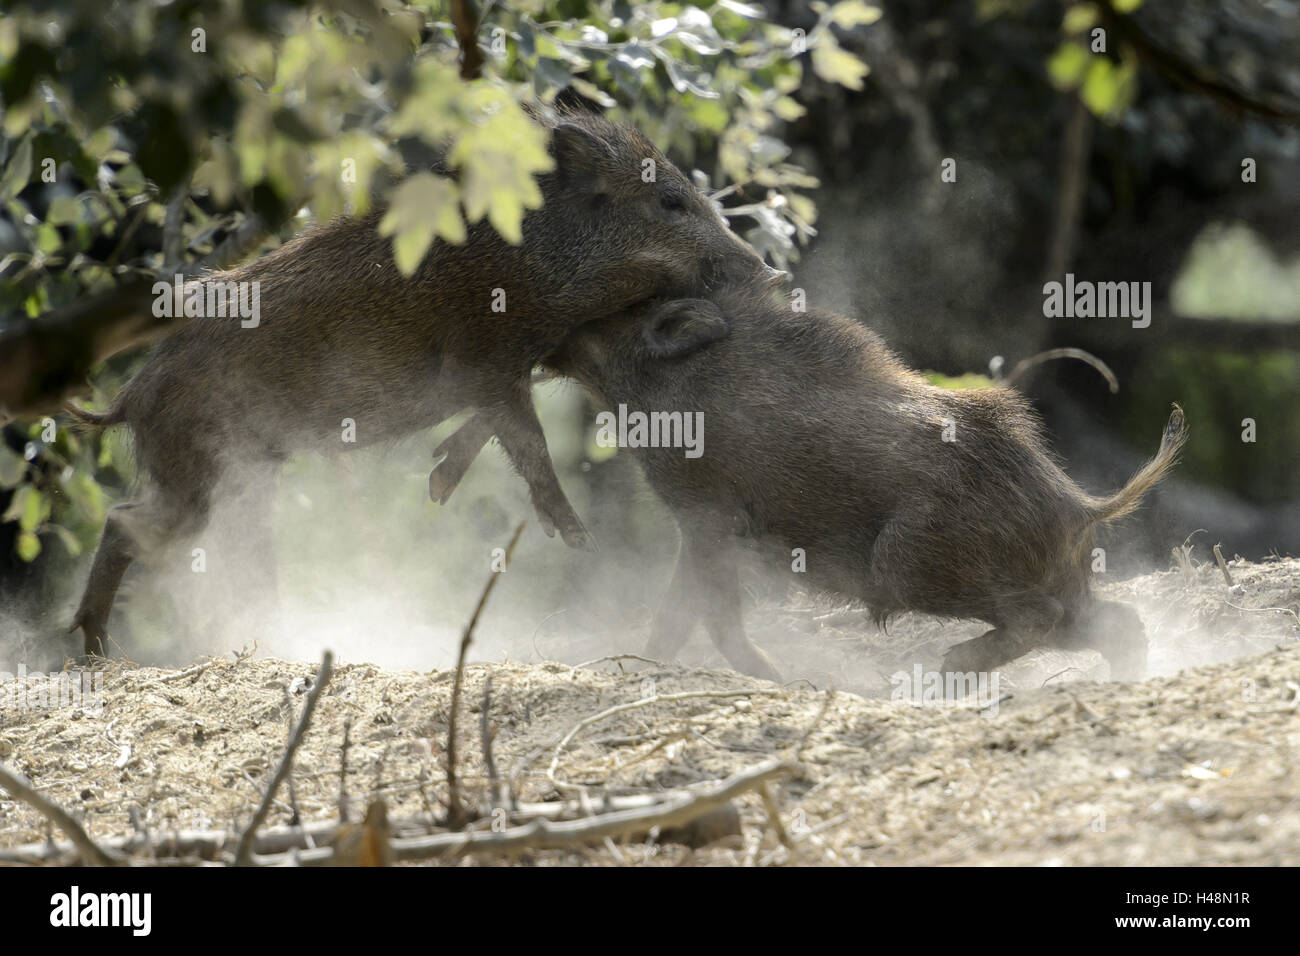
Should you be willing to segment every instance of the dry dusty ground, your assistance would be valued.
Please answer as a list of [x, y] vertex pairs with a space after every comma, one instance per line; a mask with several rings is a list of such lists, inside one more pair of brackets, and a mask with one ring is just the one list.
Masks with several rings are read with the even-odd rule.
[[[805, 604], [756, 613], [754, 633], [791, 674], [813, 645], [822, 650], [806, 678], [782, 687], [719, 670], [621, 660], [587, 665], [480, 663], [467, 668], [460, 768], [473, 794], [485, 793], [479, 725], [485, 678], [491, 675], [496, 764], [526, 801], [556, 799], [556, 781], [595, 785], [616, 793], [643, 793], [717, 780], [801, 747], [799, 773], [773, 790], [790, 847], [783, 845], [760, 799], [752, 793], [739, 799], [742, 834], [696, 849], [644, 840], [566, 851], [528, 851], [509, 859], [521, 863], [1163, 864], [1300, 864], [1300, 560], [1232, 564], [1232, 592], [1213, 563], [1112, 585], [1109, 595], [1139, 604], [1152, 637], [1154, 678], [1138, 684], [1104, 683], [1105, 663], [1088, 655], [1033, 655], [1005, 671], [991, 702], [921, 704], [892, 698], [891, 672], [936, 665], [946, 646], [980, 628], [916, 618], [878, 634], [855, 612]], [[74, 813], [98, 839], [131, 833], [133, 810], [156, 838], [176, 829], [242, 828], [285, 745], [287, 685], [299, 712], [315, 662], [227, 658], [194, 675], [114, 665], [105, 675], [103, 712], [0, 708], [0, 760], [34, 780], [44, 794]], [[431, 821], [446, 790], [442, 760], [454, 672], [386, 672], [368, 664], [340, 663], [295, 762], [296, 800], [305, 821], [336, 819], [344, 721], [352, 720], [347, 785], [355, 814], [381, 792], [394, 819]], [[48, 825], [26, 805], [0, 797], [0, 851], [44, 839]], [[583, 720], [613, 706], [680, 691], [752, 693], [656, 703], [612, 715], [585, 728], [559, 755], [553, 780], [547, 776], [559, 739]], [[282, 826], [289, 818], [285, 788], [266, 823]]]

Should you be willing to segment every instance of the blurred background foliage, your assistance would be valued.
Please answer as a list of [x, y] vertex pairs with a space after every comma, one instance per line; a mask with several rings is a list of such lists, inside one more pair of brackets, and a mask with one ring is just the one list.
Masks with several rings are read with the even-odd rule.
[[[1187, 406], [1194, 435], [1180, 479], [1145, 517], [1147, 552], [1164, 555], [1173, 530], [1209, 526], [1229, 550], [1255, 556], [1300, 545], [1299, 391], [1300, 161], [1300, 13], [1293, 4], [1198, 0], [879, 0], [651, 3], [520, 0], [471, 3], [481, 77], [465, 80], [452, 5], [428, 0], [106, 2], [102, 0], [36, 0], [8, 4], [0, 20], [0, 326], [39, 318], [136, 277], [167, 276], [209, 255], [256, 216], [269, 227], [260, 252], [316, 221], [392, 203], [382, 223], [401, 269], [412, 270], [434, 239], [456, 241], [468, 222], [486, 218], [505, 238], [518, 238], [521, 217], [541, 200], [532, 178], [549, 166], [544, 138], [523, 107], [568, 89], [642, 129], [722, 204], [738, 230], [773, 262], [792, 267], [813, 303], [860, 316], [940, 385], [979, 388], [994, 355], [1010, 364], [1049, 347], [1087, 347], [1114, 367], [1124, 387], [1112, 396], [1090, 368], [1047, 362], [1025, 383], [1071, 472], [1095, 490], [1116, 486], [1155, 445], [1171, 399]], [[0, 589], [55, 607], [78, 560], [94, 543], [105, 510], [135, 479], [125, 434], [77, 432], [42, 419], [7, 423], [0, 449]], [[1044, 320], [1041, 283], [1069, 270], [1086, 279], [1152, 281], [1157, 301], [1150, 331], [1112, 320]], [[566, 486], [614, 487], [645, 501], [621, 456], [593, 448], [577, 394], [550, 388], [540, 402]], [[516, 480], [489, 454], [450, 511], [492, 536], [508, 524], [494, 498], [526, 512]], [[330, 466], [295, 463], [288, 477], [310, 487], [281, 491], [287, 511], [308, 512]], [[139, 348], [103, 362], [93, 377], [96, 404], [111, 396], [141, 360]], [[594, 530], [635, 542], [646, 537], [631, 518], [574, 496], [603, 515]], [[415, 464], [370, 504], [380, 512], [412, 491]], [[438, 168], [410, 162], [414, 144], [437, 152]], [[1259, 421], [1258, 443], [1240, 442], [1242, 418]], [[1257, 179], [1243, 182], [1244, 158], [1257, 164]], [[954, 161], [955, 183], [940, 176], [945, 160]]]

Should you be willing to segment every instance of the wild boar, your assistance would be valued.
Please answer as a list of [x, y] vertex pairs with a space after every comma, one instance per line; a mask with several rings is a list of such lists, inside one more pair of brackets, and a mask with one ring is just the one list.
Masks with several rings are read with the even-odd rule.
[[[1128, 514], [1170, 468], [1185, 437], [1184, 416], [1175, 405], [1157, 455], [1116, 494], [1101, 499], [1085, 493], [1067, 476], [1045, 448], [1038, 419], [1024, 398], [1010, 389], [949, 390], [933, 386], [905, 366], [874, 333], [856, 321], [825, 311], [794, 312], [780, 296], [752, 284], [643, 309], [640, 324], [620, 316], [580, 326], [546, 364], [585, 385], [613, 410], [703, 413], [704, 435], [698, 458], [672, 447], [632, 448], [655, 492], [673, 509], [681, 531], [680, 559], [654, 625], [646, 656], [670, 660], [701, 621], [718, 648], [736, 669], [774, 679], [777, 671], [743, 633], [736, 565], [736, 539], [749, 536], [772, 561], [791, 566], [793, 549], [804, 549], [809, 586], [866, 604], [879, 622], [906, 610], [986, 621], [993, 630], [948, 650], [945, 671], [987, 671], [1041, 644], [1100, 649], [1120, 679], [1142, 676], [1147, 645], [1140, 618], [1130, 607], [1094, 598], [1089, 582], [1095, 528]], [[476, 452], [483, 426], [472, 419], [446, 445], [454, 457]]]
[[[718, 282], [782, 277], [729, 229], [719, 211], [640, 133], [584, 111], [566, 111], [547, 119], [556, 169], [538, 180], [545, 204], [524, 218], [522, 244], [509, 245], [486, 222], [473, 225], [461, 246], [436, 241], [414, 277], [404, 278], [395, 267], [388, 242], [375, 229], [382, 210], [361, 218], [332, 220], [245, 267], [207, 277], [206, 285], [256, 283], [261, 320], [199, 318], [162, 342], [103, 414], [72, 408], [74, 416], [92, 425], [128, 424], [134, 432], [136, 455], [150, 482], [144, 497], [111, 509], [73, 627], [83, 629], [86, 655], [101, 652], [107, 617], [123, 574], [137, 554], [204, 528], [216, 484], [232, 461], [280, 461], [299, 449], [341, 450], [345, 418], [354, 424], [355, 445], [371, 444], [429, 428], [468, 406], [479, 410], [526, 482], [544, 530], [581, 549], [593, 543], [559, 486], [530, 398], [531, 369], [581, 321], [620, 312], [654, 295], [696, 294]], [[646, 160], [653, 160], [656, 176], [645, 182]]]

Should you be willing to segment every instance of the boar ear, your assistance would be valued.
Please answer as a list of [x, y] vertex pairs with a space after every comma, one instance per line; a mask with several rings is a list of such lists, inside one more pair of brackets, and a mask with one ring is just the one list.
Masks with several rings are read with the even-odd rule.
[[552, 130], [552, 149], [556, 162], [558, 174], [563, 181], [596, 191], [600, 190], [602, 162], [609, 158], [609, 150], [606, 144], [593, 132], [576, 123], [562, 122]]
[[574, 86], [570, 85], [559, 91], [552, 104], [555, 110], [561, 114], [584, 114], [600, 116], [605, 112], [599, 103], [583, 95]]
[[727, 337], [730, 332], [729, 323], [719, 308], [711, 301], [700, 299], [683, 299], [669, 302], [653, 311], [643, 323], [642, 335], [650, 354], [659, 359], [678, 358], [692, 353], [703, 347]]

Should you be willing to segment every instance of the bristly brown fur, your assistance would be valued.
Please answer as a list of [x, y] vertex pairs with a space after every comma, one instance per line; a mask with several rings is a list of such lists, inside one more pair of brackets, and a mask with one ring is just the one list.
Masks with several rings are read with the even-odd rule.
[[[232, 461], [273, 463], [300, 449], [344, 450], [339, 433], [346, 418], [356, 423], [356, 446], [382, 442], [433, 426], [468, 406], [481, 409], [528, 487], [543, 528], [576, 547], [591, 548], [591, 540], [559, 486], [530, 397], [531, 369], [580, 323], [630, 307], [655, 295], [688, 295], [721, 276], [742, 280], [767, 268], [759, 256], [728, 229], [724, 220], [690, 181], [640, 134], [590, 113], [567, 112], [547, 119], [556, 169], [538, 179], [545, 204], [524, 217], [522, 243], [509, 244], [485, 221], [470, 225], [465, 244], [434, 243], [413, 277], [402, 277], [393, 261], [390, 241], [376, 230], [383, 209], [358, 219], [339, 218], [321, 225], [246, 266], [206, 277], [208, 282], [259, 283], [261, 323], [245, 329], [237, 319], [198, 318], [158, 345], [138, 374], [121, 390], [107, 414], [69, 409], [81, 421], [94, 424], [128, 423], [134, 434], [138, 460], [150, 481], [148, 496], [111, 512], [77, 616], [88, 653], [98, 650], [120, 577], [146, 540], [162, 544], [205, 526], [214, 489]], [[656, 162], [655, 182], [642, 181], [643, 160]]]
[[[701, 620], [733, 665], [766, 674], [772, 671], [742, 633], [730, 542], [738, 525], [770, 553], [774, 565], [790, 565], [792, 549], [804, 549], [808, 566], [799, 583], [864, 603], [881, 623], [900, 610], [987, 621], [995, 630], [980, 640], [988, 653], [1023, 648], [1027, 638], [1101, 647], [1126, 676], [1140, 671], [1146, 650], [1140, 621], [1130, 609], [1104, 607], [1092, 597], [1090, 559], [1096, 525], [1126, 515], [1172, 466], [1187, 429], [1176, 405], [1157, 455], [1114, 497], [1090, 497], [1069, 478], [1046, 448], [1037, 415], [1023, 396], [1009, 389], [952, 390], [935, 387], [904, 366], [876, 335], [859, 323], [826, 311], [793, 312], [789, 304], [750, 284], [642, 313], [643, 328], [619, 318], [580, 328], [549, 363], [579, 380], [610, 404], [647, 411], [703, 412], [706, 436], [702, 458], [688, 460], [677, 447], [635, 450], [651, 484], [676, 514], [683, 538], [679, 567], [656, 624], [649, 657], [669, 655]], [[675, 334], [683, 348], [673, 355]]]

